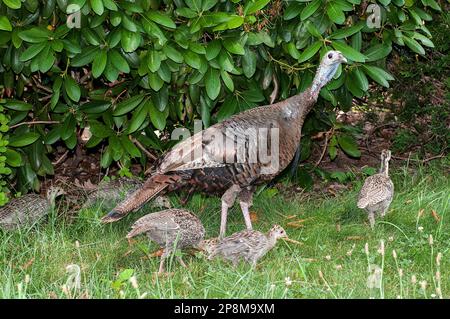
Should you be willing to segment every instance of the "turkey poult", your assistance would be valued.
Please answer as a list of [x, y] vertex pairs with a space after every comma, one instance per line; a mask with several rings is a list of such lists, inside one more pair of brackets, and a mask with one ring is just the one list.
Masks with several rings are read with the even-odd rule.
[[56, 187], [52, 187], [47, 190], [47, 196], [46, 198], [34, 193], [26, 194], [18, 198], [12, 199], [9, 203], [2, 207], [0, 207], [0, 228], [10, 230], [25, 226], [30, 226], [37, 222], [54, 208], [56, 198], [66, 193], [60, 188]]
[[[105, 223], [116, 221], [122, 218], [130, 212], [138, 209], [146, 202], [159, 195], [185, 187], [190, 188], [190, 192], [197, 190], [222, 194], [222, 207], [219, 239], [225, 235], [228, 210], [238, 197], [247, 229], [252, 229], [249, 211], [256, 186], [268, 182], [280, 173], [292, 160], [300, 142], [302, 125], [307, 115], [314, 105], [322, 87], [332, 79], [340, 64], [347, 61], [339, 51], [328, 51], [322, 59], [311, 86], [303, 92], [285, 100], [274, 104], [253, 108], [235, 115], [202, 131], [179, 143], [175, 146], [159, 160], [155, 172], [144, 184], [142, 188], [135, 192], [101, 219]], [[270, 150], [270, 157], [265, 153], [261, 156], [262, 150]]]
[[381, 165], [379, 173], [368, 177], [365, 182], [360, 192], [357, 204], [358, 208], [365, 209], [368, 213], [369, 220], [371, 228], [374, 229], [375, 219], [375, 214], [378, 213], [383, 217], [386, 213], [392, 201], [394, 192], [394, 185], [388, 174], [389, 165], [389, 161], [391, 157], [391, 151], [387, 150], [383, 150], [381, 154]]
[[214, 240], [210, 241], [203, 241], [199, 246], [199, 248], [209, 253], [208, 259], [212, 259], [219, 256], [232, 262], [233, 266], [236, 266], [241, 259], [249, 263], [255, 268], [257, 261], [276, 245], [277, 239], [288, 237], [284, 229], [278, 225], [274, 225], [267, 234], [262, 233], [254, 230], [244, 230], [233, 234], [224, 238], [218, 242]]
[[[89, 208], [97, 202], [101, 202], [103, 207], [112, 208], [125, 198], [126, 198], [143, 186], [144, 182], [137, 178], [119, 177], [119, 178], [105, 182], [101, 182], [96, 188], [87, 192], [86, 202], [83, 204], [82, 208]], [[171, 204], [168, 198], [163, 196], [158, 196], [153, 202], [153, 207], [171, 208]]]
[[[158, 273], [164, 272], [164, 264], [165, 260], [174, 250], [197, 246], [200, 241], [204, 239], [205, 230], [200, 220], [192, 212], [181, 209], [168, 209], [146, 215], [139, 219], [132, 225], [132, 229], [125, 237], [129, 239], [141, 234], [146, 234], [150, 240], [154, 241], [164, 248]], [[186, 266], [180, 256], [176, 257], [185, 268]]]

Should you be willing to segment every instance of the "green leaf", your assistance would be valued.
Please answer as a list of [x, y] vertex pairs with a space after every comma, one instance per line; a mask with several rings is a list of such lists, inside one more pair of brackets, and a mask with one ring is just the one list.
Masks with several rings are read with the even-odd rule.
[[177, 8], [175, 11], [177, 15], [188, 18], [193, 18], [197, 17], [198, 13], [193, 10], [189, 8], [185, 7], [183, 8]]
[[213, 28], [213, 32], [220, 31], [234, 29], [239, 27], [243, 24], [245, 20], [244, 17], [243, 17], [236, 15], [230, 15], [228, 21], [224, 22]]
[[19, 37], [23, 40], [27, 42], [34, 43], [38, 43], [42, 42], [47, 41], [50, 35], [50, 31], [46, 29], [37, 27], [34, 27], [34, 28], [27, 30], [19, 32]]
[[100, 164], [102, 168], [108, 168], [112, 162], [112, 154], [111, 149], [110, 147], [106, 147], [105, 151], [102, 155], [101, 157]]
[[364, 27], [364, 23], [359, 23], [355, 25], [347, 28], [338, 29], [330, 35], [330, 39], [342, 39], [350, 36], [358, 32]]
[[7, 100], [5, 105], [4, 106], [9, 109], [17, 111], [29, 111], [32, 109], [32, 105], [18, 100]]
[[305, 7], [302, 11], [300, 15], [301, 20], [303, 21], [305, 20], [317, 11], [317, 10], [320, 6], [322, 2], [321, 0], [314, 0]]
[[76, 82], [71, 76], [67, 76], [64, 80], [64, 87], [66, 92], [70, 99], [74, 101], [74, 102], [78, 102], [80, 98], [81, 94], [80, 88]]
[[369, 176], [373, 175], [377, 173], [377, 169], [373, 167], [364, 166], [361, 170], [365, 175]]
[[230, 75], [225, 71], [221, 71], [221, 77], [226, 87], [232, 92], [234, 91], [234, 84], [232, 79]]
[[201, 63], [201, 59], [199, 55], [191, 51], [186, 51], [184, 54], [184, 59], [186, 63], [187, 64], [193, 68], [198, 69], [200, 69]]
[[369, 86], [368, 80], [363, 71], [359, 68], [354, 68], [352, 71], [355, 77], [355, 79], [360, 89], [365, 92], [368, 90]]
[[2, 0], [4, 4], [8, 7], [12, 9], [17, 9], [21, 8], [21, 1], [19, 0]]
[[48, 132], [44, 139], [45, 144], [49, 145], [53, 144], [61, 138], [61, 125], [58, 125]]
[[104, 11], [104, 7], [103, 2], [102, 0], [90, 0], [90, 3], [93, 10], [97, 15], [102, 15]]
[[423, 47], [414, 39], [403, 35], [402, 38], [405, 44], [413, 51], [419, 54], [424, 55], [425, 55], [425, 51]]
[[243, 55], [245, 54], [245, 50], [243, 46], [237, 39], [233, 38], [228, 38], [222, 41], [224, 46], [229, 52], [234, 54]]
[[114, 116], [121, 116], [126, 114], [130, 112], [136, 108], [142, 101], [143, 100], [145, 95], [143, 94], [139, 94], [128, 99], [124, 100], [117, 104], [117, 105], [114, 110], [113, 115]]
[[117, 11], [118, 9], [118, 8], [114, 1], [112, 0], [103, 0], [103, 3], [106, 8], [112, 11]]
[[46, 73], [53, 65], [56, 60], [54, 53], [51, 49], [49, 44], [47, 44], [47, 45], [39, 54], [37, 58], [37, 60], [39, 64], [39, 69], [42, 73]]
[[415, 32], [414, 33], [413, 38], [419, 40], [424, 45], [428, 47], [434, 48], [434, 45], [432, 41], [427, 37], [419, 33]]
[[340, 134], [337, 138], [338, 143], [342, 150], [349, 156], [359, 158], [361, 155], [361, 153], [356, 142], [354, 138], [350, 137], [351, 136]]
[[425, 1], [421, 1], [425, 4], [423, 5], [429, 6], [435, 10], [439, 11], [443, 11], [442, 10], [439, 4], [434, 0], [427, 0]]
[[289, 2], [289, 3], [285, 10], [284, 11], [283, 19], [286, 20], [290, 20], [298, 16], [302, 10], [303, 9], [303, 5], [301, 3], [297, 2]]
[[168, 28], [176, 29], [176, 26], [175, 24], [170, 17], [161, 13], [157, 11], [151, 11], [147, 13], [148, 18], [155, 22]]
[[387, 80], [392, 80], [393, 78], [390, 74], [380, 68], [374, 66], [364, 65], [362, 67], [367, 75], [382, 86], [389, 87], [389, 84]]
[[314, 25], [314, 24], [309, 21], [306, 21], [305, 26], [308, 32], [313, 36], [317, 38], [322, 38], [322, 36], [320, 32]]
[[157, 72], [160, 67], [161, 62], [161, 58], [159, 52], [154, 50], [150, 50], [148, 53], [148, 67], [151, 72]]
[[244, 75], [248, 78], [251, 78], [254, 74], [256, 70], [256, 66], [257, 58], [256, 53], [252, 50], [248, 48], [245, 49], [245, 54], [242, 58], [242, 66]]
[[104, 70], [107, 62], [107, 54], [106, 50], [100, 50], [100, 51], [95, 57], [93, 61], [92, 68], [92, 75], [96, 78], [100, 77]]
[[206, 53], [206, 57], [208, 61], [210, 61], [216, 57], [220, 52], [222, 47], [220, 41], [216, 39], [210, 42], [207, 47]]
[[215, 100], [218, 96], [220, 92], [221, 86], [219, 76], [219, 71], [215, 69], [210, 67], [206, 74], [205, 79], [205, 84], [207, 93], [210, 98], [210, 99]]
[[317, 41], [315, 42], [304, 50], [299, 56], [297, 60], [300, 63], [304, 62], [308, 60], [317, 53], [320, 49], [322, 45], [322, 43], [321, 41]]
[[366, 58], [363, 54], [357, 51], [351, 47], [343, 43], [335, 41], [333, 41], [332, 44], [333, 48], [339, 51], [347, 58], [355, 62], [365, 62]]
[[299, 58], [300, 54], [300, 53], [296, 47], [294, 42], [289, 42], [286, 46], [286, 48], [288, 52], [291, 56], [292, 58], [297, 59]]
[[14, 147], [23, 147], [31, 144], [35, 142], [39, 139], [40, 136], [41, 135], [35, 132], [25, 132], [27, 133], [22, 133], [18, 135], [12, 135], [9, 139], [9, 146]]
[[150, 87], [155, 91], [159, 91], [162, 87], [164, 85], [164, 81], [161, 79], [157, 73], [149, 73], [148, 75], [149, 83]]
[[372, 62], [383, 59], [384, 58], [388, 56], [392, 50], [392, 46], [387, 44], [378, 44], [371, 47], [364, 53], [367, 58], [366, 62]]
[[123, 50], [128, 53], [134, 52], [139, 46], [142, 40], [142, 36], [138, 32], [134, 33], [127, 30], [122, 30], [121, 33], [121, 42]]
[[64, 141], [69, 139], [75, 132], [76, 128], [76, 121], [75, 117], [71, 114], [69, 114], [64, 121], [62, 125], [61, 136], [61, 137]]
[[6, 16], [0, 16], [0, 30], [8, 31], [12, 31], [12, 26], [10, 22]]
[[249, 15], [254, 13], [260, 10], [266, 6], [270, 1], [271, 0], [257, 0], [253, 2], [251, 1], [247, 2], [247, 3], [244, 8], [244, 15]]
[[177, 63], [182, 63], [183, 61], [183, 55], [178, 51], [174, 48], [168, 45], [165, 45], [163, 48], [163, 52], [165, 53], [168, 58]]
[[157, 109], [156, 108], [153, 104], [151, 100], [147, 100], [146, 106], [147, 110], [150, 115], [150, 117], [151, 121], [155, 128], [159, 130], [163, 130], [165, 128], [166, 124], [166, 118], [165, 114]]
[[128, 127], [127, 132], [129, 134], [133, 133], [139, 129], [144, 122], [147, 116], [148, 109], [145, 104], [148, 102], [144, 101], [133, 113], [130, 123]]
[[105, 112], [111, 106], [111, 102], [107, 101], [103, 101], [99, 100], [100, 101], [92, 101], [81, 105], [79, 109], [84, 112], [90, 114], [96, 114]]
[[108, 52], [109, 58], [108, 56], [108, 60], [110, 60], [113, 66], [120, 71], [125, 73], [129, 73], [130, 72], [130, 68], [128, 63], [122, 55], [116, 50], [111, 50]]
[[19, 153], [14, 150], [8, 148], [4, 154], [6, 157], [6, 164], [12, 167], [18, 167], [22, 165], [22, 157]]
[[327, 14], [331, 21], [332, 21], [337, 24], [343, 24], [345, 21], [345, 15], [343, 11], [339, 8], [337, 4], [333, 2], [329, 2], [327, 8]]
[[131, 142], [128, 136], [124, 135], [123, 134], [120, 138], [120, 142], [122, 146], [132, 158], [137, 158], [141, 157], [141, 153], [139, 149]]

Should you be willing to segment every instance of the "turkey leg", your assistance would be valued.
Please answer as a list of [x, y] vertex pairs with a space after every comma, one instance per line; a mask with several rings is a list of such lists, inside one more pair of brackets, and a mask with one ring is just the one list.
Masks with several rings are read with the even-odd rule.
[[237, 185], [232, 185], [222, 196], [222, 204], [221, 219], [220, 230], [219, 239], [223, 239], [224, 235], [225, 236], [227, 220], [228, 209], [233, 206], [234, 203], [237, 196], [241, 190], [241, 188]]

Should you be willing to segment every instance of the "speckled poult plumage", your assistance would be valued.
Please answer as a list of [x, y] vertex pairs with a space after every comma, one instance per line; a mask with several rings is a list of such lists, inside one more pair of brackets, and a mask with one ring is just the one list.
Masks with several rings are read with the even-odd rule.
[[[205, 234], [205, 230], [199, 218], [189, 211], [181, 209], [169, 209], [149, 214], [144, 216], [136, 221], [132, 226], [132, 230], [127, 234], [126, 238], [131, 238], [141, 234], [146, 234], [150, 240], [154, 241], [165, 249], [161, 259], [159, 272], [162, 272], [164, 268], [164, 260], [176, 249], [181, 249], [189, 247], [196, 247], [203, 238]], [[180, 262], [184, 265], [180, 257]]]
[[371, 228], [373, 228], [375, 223], [375, 216], [377, 213], [384, 217], [392, 201], [394, 193], [394, 186], [392, 181], [389, 176], [389, 161], [391, 157], [391, 152], [388, 150], [383, 150], [381, 154], [381, 165], [379, 173], [368, 177], [365, 182], [359, 194], [357, 205], [358, 207], [367, 211]]
[[[277, 103], [250, 109], [235, 115], [200, 132], [184, 140], [176, 145], [158, 161], [155, 172], [140, 189], [127, 198], [101, 219], [105, 223], [117, 221], [155, 197], [181, 188], [188, 188], [190, 192], [200, 190], [210, 193], [222, 194], [222, 206], [220, 230], [220, 239], [225, 235], [228, 210], [232, 206], [237, 198], [241, 207], [247, 229], [252, 229], [249, 211], [256, 186], [268, 182], [286, 168], [293, 158], [300, 142], [302, 125], [307, 115], [314, 105], [323, 86], [330, 81], [341, 63], [347, 61], [339, 51], [329, 51], [323, 57], [310, 88], [299, 94]], [[260, 153], [255, 161], [251, 154], [255, 154], [264, 149], [269, 151], [275, 158], [265, 162]], [[275, 144], [279, 149], [272, 149]]]
[[30, 226], [39, 221], [43, 217], [48, 214], [54, 205], [55, 200], [57, 196], [64, 194], [64, 193], [61, 189], [54, 187], [56, 188], [50, 188], [47, 192], [47, 199], [35, 193], [26, 194], [18, 198], [13, 199], [3, 207], [0, 207], [0, 228], [11, 230], [26, 226]]
[[235, 233], [230, 236], [224, 238], [217, 243], [213, 241], [199, 246], [207, 252], [211, 252], [208, 258], [212, 259], [219, 256], [227, 260], [231, 261], [235, 267], [241, 259], [255, 267], [258, 260], [274, 247], [278, 239], [288, 237], [285, 231], [281, 226], [275, 225], [271, 229], [267, 234], [253, 230], [245, 230]]

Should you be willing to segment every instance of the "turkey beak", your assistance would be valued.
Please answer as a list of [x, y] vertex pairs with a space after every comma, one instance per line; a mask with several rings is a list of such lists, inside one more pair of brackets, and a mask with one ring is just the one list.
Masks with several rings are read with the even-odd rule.
[[339, 58], [342, 64], [343, 63], [347, 63], [348, 62], [346, 58], [341, 54], [343, 53], [339, 53]]

